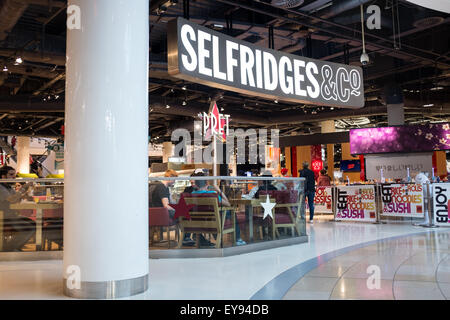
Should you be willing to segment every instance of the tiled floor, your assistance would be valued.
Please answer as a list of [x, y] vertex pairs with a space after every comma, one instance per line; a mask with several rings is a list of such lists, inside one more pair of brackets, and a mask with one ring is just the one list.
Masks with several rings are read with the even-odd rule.
[[[314, 224], [306, 227], [311, 240], [307, 243], [224, 258], [178, 259], [150, 259], [150, 287], [148, 291], [130, 299], [185, 299], [194, 300], [217, 299], [400, 299], [428, 298], [443, 299], [450, 297], [450, 229], [431, 230], [406, 224], [371, 224], [336, 222], [327, 221], [327, 217], [319, 217]], [[65, 299], [62, 293], [62, 261], [38, 261], [36, 262], [0, 262], [0, 299]], [[371, 265], [378, 265], [381, 271], [380, 278], [380, 289], [368, 290], [367, 285], [367, 267]]]
[[[442, 300], [450, 298], [450, 230], [439, 230], [441, 231], [410, 236], [382, 242], [364, 247], [339, 256], [324, 263], [307, 273], [296, 283], [290, 289], [283, 298], [287, 300], [310, 299], [337, 299], [418, 300]], [[374, 277], [374, 270], [379, 271], [378, 286]]]

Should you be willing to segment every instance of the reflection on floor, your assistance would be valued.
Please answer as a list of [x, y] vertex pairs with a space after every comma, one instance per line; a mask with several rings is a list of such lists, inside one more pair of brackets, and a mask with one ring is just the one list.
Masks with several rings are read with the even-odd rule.
[[323, 263], [300, 279], [287, 293], [283, 299], [289, 300], [312, 299], [374, 299], [393, 300], [420, 299], [443, 300], [450, 298], [450, 232], [440, 232], [435, 234], [431, 233], [392, 240], [355, 250]]
[[[382, 299], [438, 298], [443, 299], [449, 296], [450, 274], [449, 248], [450, 230], [442, 228], [437, 231], [414, 226], [409, 223], [399, 224], [372, 224], [341, 222], [331, 222], [326, 216], [317, 216], [313, 225], [307, 224], [307, 232], [310, 238], [308, 243], [221, 258], [173, 259], [150, 259], [150, 273], [149, 290], [145, 293], [129, 299], [165, 299], [170, 300], [183, 299], [196, 300], [219, 299], [223, 300], [236, 299], [249, 299], [266, 287], [278, 299], [372, 299], [378, 297]], [[65, 299], [62, 292], [62, 260], [21, 262], [0, 262], [0, 299]], [[295, 279], [291, 279], [291, 286], [283, 290], [268, 285], [287, 271], [312, 259], [359, 244], [391, 237], [402, 237], [396, 239], [369, 245], [346, 253], [330, 261], [323, 261], [319, 266], [302, 277], [294, 274]], [[367, 291], [367, 268], [370, 264], [380, 266], [381, 277], [379, 289]]]

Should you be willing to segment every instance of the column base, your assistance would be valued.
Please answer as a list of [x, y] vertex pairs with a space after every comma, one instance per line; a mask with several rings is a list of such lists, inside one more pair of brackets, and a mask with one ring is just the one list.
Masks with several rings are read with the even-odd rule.
[[66, 296], [79, 299], [115, 299], [133, 296], [147, 291], [149, 286], [148, 282], [149, 278], [148, 274], [138, 278], [114, 281], [94, 282], [81, 282], [80, 289], [69, 289], [67, 286], [67, 280], [63, 279], [63, 291]]

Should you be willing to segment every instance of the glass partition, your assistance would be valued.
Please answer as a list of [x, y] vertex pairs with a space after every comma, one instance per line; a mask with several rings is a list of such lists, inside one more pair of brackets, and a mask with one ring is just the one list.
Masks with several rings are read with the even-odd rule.
[[[150, 249], [157, 249], [180, 248], [184, 249], [197, 248], [205, 249], [210, 248], [226, 248], [267, 241], [278, 240], [306, 235], [304, 184], [304, 178], [248, 177], [195, 177], [150, 178], [150, 212], [149, 216], [150, 230]], [[164, 185], [169, 191], [170, 197], [168, 206], [161, 208], [161, 202], [157, 198], [162, 198], [160, 190], [164, 190]], [[161, 218], [165, 214], [170, 218], [166, 226], [159, 225]]]
[[[197, 249], [227, 248], [306, 235], [305, 216], [304, 178], [243, 177], [206, 177], [149, 177], [149, 230], [150, 250]], [[63, 251], [63, 229], [64, 179], [2, 179], [0, 185], [0, 252]], [[163, 200], [167, 196], [167, 203]]]
[[63, 207], [64, 185], [62, 179], [2, 179], [0, 185], [0, 252], [26, 252], [46, 250], [62, 250], [63, 246]]

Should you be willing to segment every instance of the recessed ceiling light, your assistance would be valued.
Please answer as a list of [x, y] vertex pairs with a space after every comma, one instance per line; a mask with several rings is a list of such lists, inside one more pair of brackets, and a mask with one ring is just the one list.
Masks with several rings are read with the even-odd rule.
[[167, 104], [166, 107], [168, 110], [170, 107], [170, 105]]
[[3, 72], [8, 72], [8, 69], [6, 65], [3, 67]]
[[186, 106], [187, 104], [188, 103], [184, 100], [182, 103], [183, 106]]
[[435, 105], [433, 104], [427, 104], [423, 105], [423, 107], [432, 107]]
[[19, 56], [18, 56], [15, 61], [15, 65], [19, 65], [23, 63], [23, 59]]

